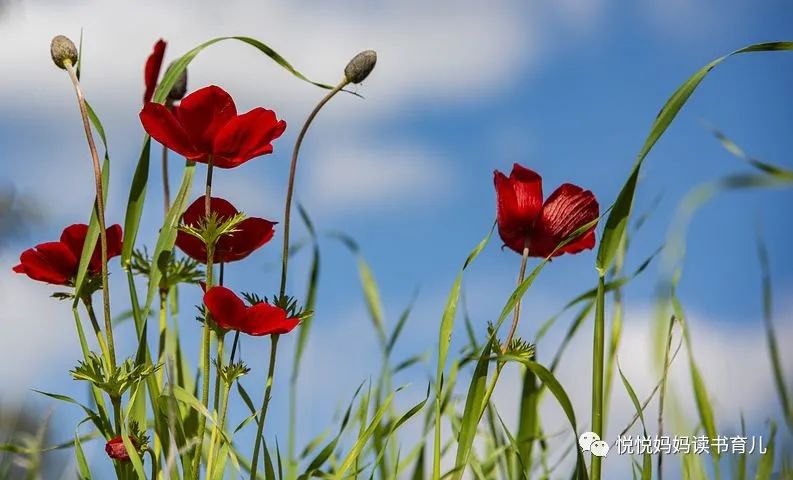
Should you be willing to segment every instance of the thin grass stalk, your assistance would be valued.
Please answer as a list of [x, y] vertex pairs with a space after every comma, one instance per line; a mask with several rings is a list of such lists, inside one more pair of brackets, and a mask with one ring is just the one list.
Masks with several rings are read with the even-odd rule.
[[87, 296], [82, 298], [85, 309], [88, 315], [104, 358], [108, 366], [112, 364], [109, 350], [106, 342], [103, 336], [93, 306], [91, 296]]
[[[502, 354], [505, 354], [509, 348], [517, 328], [519, 322], [522, 299], [522, 297], [518, 299], [518, 300], [515, 306], [514, 311], [513, 321], [503, 346], [502, 347]], [[529, 252], [529, 240], [525, 239], [518, 279], [517, 285], [520, 286], [524, 281]]]
[[110, 312], [110, 303], [108, 283], [108, 252], [107, 239], [101, 169], [99, 161], [99, 157], [94, 140], [85, 100], [76, 71], [70, 60], [65, 60], [64, 65], [71, 79], [76, 95], [88, 145], [92, 159], [95, 182], [97, 215], [100, 237], [101, 259], [101, 274], [103, 298], [105, 333], [107, 337], [107, 346], [111, 363], [110, 367], [115, 369], [116, 361]]
[[[592, 385], [592, 413], [591, 417], [592, 431], [602, 438], [603, 432], [603, 394], [604, 372], [605, 326], [605, 282], [604, 273], [599, 273], [593, 337]], [[590, 476], [592, 480], [601, 480], [601, 458], [593, 455], [591, 461], [591, 472]]]
[[[292, 154], [285, 204], [284, 215], [284, 231], [283, 238], [281, 275], [279, 297], [285, 296], [288, 269], [289, 253], [289, 239], [291, 220], [291, 206], [293, 197], [297, 163], [300, 148], [307, 132], [312, 122], [319, 112], [338, 92], [342, 91], [344, 87], [348, 85], [349, 81], [346, 78], [326, 94], [315, 107], [309, 115], [299, 133]], [[255, 473], [256, 467], [254, 463], [253, 469]]]
[[[211, 329], [211, 319], [209, 313], [206, 312], [202, 335], [201, 363], [202, 379], [202, 404], [206, 409], [209, 405], [210, 369]], [[206, 416], [198, 415], [197, 443], [193, 460], [194, 480], [199, 480], [200, 474], [200, 467], [204, 435], [206, 427]], [[211, 195], [213, 164], [212, 156], [208, 157], [205, 196], [205, 220], [210, 219], [211, 209]], [[207, 292], [213, 285], [214, 244], [210, 243], [206, 245], [207, 252], [206, 275], [206, 286]]]
[[264, 430], [264, 425], [274, 377], [274, 373], [279, 335], [271, 335], [271, 346], [267, 379], [257, 429], [256, 439], [254, 449], [251, 466], [251, 471], [250, 480], [256, 480], [256, 474], [258, 467], [259, 452], [261, 447], [261, 441]]
[[[286, 293], [286, 289], [288, 273], [289, 249], [289, 240], [291, 221], [291, 210], [299, 151], [306, 134], [312, 122], [319, 112], [338, 92], [342, 91], [345, 86], [350, 83], [346, 78], [326, 94], [315, 107], [307, 118], [297, 137], [291, 158], [284, 212], [284, 226], [281, 273], [279, 293], [279, 298], [283, 298]], [[264, 427], [266, 411], [273, 380], [278, 339], [278, 335], [271, 335], [271, 351], [265, 395], [262, 401], [262, 409], [259, 419], [257, 429], [258, 433], [255, 440], [251, 469], [251, 480], [255, 479], [258, 467], [258, 457], [262, 439], [261, 437]]]
[[[658, 438], [663, 438], [664, 428], [663, 418], [665, 403], [666, 391], [672, 340], [672, 334], [675, 320], [674, 316], [670, 318], [668, 333], [664, 353], [664, 365], [659, 394], [659, 407], [657, 423]], [[658, 480], [663, 480], [663, 455], [658, 455], [657, 468]]]

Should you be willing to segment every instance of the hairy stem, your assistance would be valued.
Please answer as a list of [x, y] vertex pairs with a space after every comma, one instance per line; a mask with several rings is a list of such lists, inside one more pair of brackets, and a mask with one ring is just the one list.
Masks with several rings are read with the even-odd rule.
[[101, 274], [103, 299], [105, 331], [107, 338], [107, 345], [112, 368], [115, 368], [116, 360], [110, 312], [110, 301], [108, 285], [108, 250], [105, 217], [105, 210], [102, 181], [102, 174], [98, 154], [91, 129], [89, 116], [83, 93], [74, 67], [68, 59], [64, 64], [73, 84], [77, 98], [88, 145], [92, 159], [95, 182], [97, 217], [99, 226], [101, 257]]

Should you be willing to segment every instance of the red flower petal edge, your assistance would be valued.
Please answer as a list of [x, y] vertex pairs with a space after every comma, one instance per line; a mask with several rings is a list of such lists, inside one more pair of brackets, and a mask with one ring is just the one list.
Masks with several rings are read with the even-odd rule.
[[225, 330], [234, 330], [254, 336], [259, 336], [275, 334], [287, 334], [301, 322], [296, 318], [290, 318], [285, 310], [277, 306], [266, 303], [259, 303], [252, 306], [246, 306], [242, 300], [232, 291], [226, 287], [216, 286], [207, 290], [204, 296], [204, 303], [214, 322], [221, 328]]
[[572, 184], [563, 184], [542, 203], [542, 180], [539, 174], [516, 163], [509, 177], [498, 171], [494, 171], [494, 182], [497, 198], [497, 219], [499, 234], [506, 246], [520, 254], [528, 246], [530, 256], [539, 257], [557, 256], [567, 253], [574, 254], [594, 247], [595, 241], [594, 226], [563, 247], [553, 251], [559, 244], [580, 228], [599, 217], [599, 205], [593, 193]]
[[[238, 224], [236, 231], [222, 236], [216, 244], [213, 260], [214, 263], [227, 263], [243, 259], [270, 241], [273, 237], [276, 223], [262, 218], [248, 217]], [[207, 260], [206, 246], [202, 240], [186, 232], [178, 231], [175, 244], [186, 254], [197, 261], [206, 264]], [[197, 226], [205, 216], [205, 197], [201, 196], [194, 201], [186, 210], [182, 217], [182, 222], [186, 225]], [[239, 212], [232, 204], [223, 198], [210, 197], [210, 210], [222, 221], [232, 217]]]

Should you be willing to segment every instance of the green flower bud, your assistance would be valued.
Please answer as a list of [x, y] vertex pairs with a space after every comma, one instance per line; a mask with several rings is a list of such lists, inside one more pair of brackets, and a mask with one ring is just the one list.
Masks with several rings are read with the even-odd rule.
[[51, 46], [51, 57], [56, 66], [62, 69], [66, 69], [67, 62], [72, 65], [76, 65], [78, 58], [78, 52], [74, 43], [68, 38], [62, 35], [57, 35], [52, 39]]
[[352, 58], [345, 68], [345, 77], [350, 83], [359, 84], [365, 80], [375, 67], [377, 59], [377, 55], [375, 51], [371, 50], [367, 50], [358, 54]]

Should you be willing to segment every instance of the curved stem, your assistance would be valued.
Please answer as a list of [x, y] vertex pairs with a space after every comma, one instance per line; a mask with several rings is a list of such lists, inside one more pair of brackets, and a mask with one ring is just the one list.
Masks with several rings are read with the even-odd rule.
[[110, 302], [108, 284], [108, 251], [105, 218], [105, 210], [102, 181], [102, 174], [97, 151], [90, 125], [90, 121], [84, 96], [75, 70], [70, 61], [64, 61], [65, 67], [71, 79], [77, 98], [89, 149], [91, 154], [95, 181], [97, 216], [99, 226], [101, 257], [101, 272], [104, 313], [104, 320], [111, 367], [115, 368], [116, 360], [110, 313]]
[[[502, 353], [506, 353], [511, 343], [517, 328], [520, 318], [520, 314], [522, 299], [520, 296], [514, 308], [514, 315], [512, 324], [503, 346], [502, 347]], [[524, 246], [517, 284], [519, 286], [522, 284], [525, 278], [525, 274], [529, 252], [529, 240], [525, 239]]]
[[279, 335], [272, 335], [271, 340], [271, 347], [267, 380], [258, 423], [253, 455], [251, 463], [251, 471], [250, 480], [256, 480], [256, 475], [258, 467], [259, 451], [261, 446], [262, 438], [267, 410], [269, 403], [271, 390], [273, 385], [274, 371]]
[[297, 162], [300, 148], [310, 125], [319, 112], [330, 100], [334, 96], [344, 88], [350, 82], [345, 79], [330, 91], [326, 95], [314, 108], [307, 118], [301, 130], [298, 135], [292, 154], [285, 206], [284, 217], [284, 236], [282, 254], [282, 264], [280, 286], [280, 297], [284, 296], [286, 291], [286, 287], [289, 253], [289, 238], [290, 228], [291, 206], [294, 189]]

